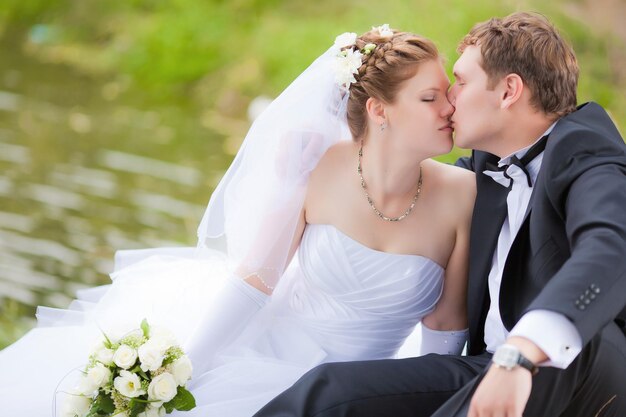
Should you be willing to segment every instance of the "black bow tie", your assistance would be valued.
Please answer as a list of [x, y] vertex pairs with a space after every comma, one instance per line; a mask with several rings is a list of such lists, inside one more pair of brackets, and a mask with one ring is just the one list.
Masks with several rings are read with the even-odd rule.
[[504, 175], [504, 177], [510, 180], [512, 185], [513, 178], [508, 175], [506, 171], [510, 165], [516, 165], [525, 173], [529, 188], [532, 187], [532, 182], [530, 174], [527, 169], [526, 166], [540, 154], [544, 151], [547, 143], [548, 135], [543, 137], [532, 146], [521, 159], [514, 155], [510, 157], [510, 163], [501, 166], [488, 162], [486, 164], [486, 168], [491, 171], [500, 172]]

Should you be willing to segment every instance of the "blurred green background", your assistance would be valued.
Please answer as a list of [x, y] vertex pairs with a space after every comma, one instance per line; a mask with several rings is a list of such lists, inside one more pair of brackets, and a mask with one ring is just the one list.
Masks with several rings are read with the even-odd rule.
[[[362, 32], [384, 23], [433, 38], [447, 57], [449, 71], [456, 57], [456, 44], [475, 22], [521, 10], [539, 11], [551, 18], [575, 47], [581, 66], [579, 102], [594, 100], [605, 106], [621, 128], [626, 124], [626, 3], [620, 0], [495, 1], [393, 0], [384, 1], [178, 0], [111, 0], [104, 2], [77, 0], [3, 0], [0, 10], [0, 348], [9, 344], [34, 325], [35, 306], [67, 307], [77, 289], [107, 283], [115, 249], [195, 244], [195, 229], [211, 193], [238, 148], [249, 125], [248, 108], [256, 98], [274, 97], [334, 41], [335, 36], [346, 31]], [[450, 161], [462, 153], [457, 150], [440, 159]]]

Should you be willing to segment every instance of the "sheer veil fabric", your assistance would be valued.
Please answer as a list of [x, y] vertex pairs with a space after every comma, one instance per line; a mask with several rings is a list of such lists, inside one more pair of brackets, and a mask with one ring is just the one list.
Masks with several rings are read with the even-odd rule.
[[226, 240], [228, 258], [231, 264], [247, 272], [257, 274], [270, 286], [274, 287], [286, 266], [288, 254], [297, 225], [299, 215], [303, 205], [308, 177], [328, 148], [339, 140], [350, 140], [346, 119], [347, 91], [336, 83], [333, 68], [333, 63], [339, 49], [333, 46], [312, 63], [256, 120], [249, 131], [234, 161], [214, 192], [198, 229], [198, 247], [212, 247], [211, 239], [224, 236]]

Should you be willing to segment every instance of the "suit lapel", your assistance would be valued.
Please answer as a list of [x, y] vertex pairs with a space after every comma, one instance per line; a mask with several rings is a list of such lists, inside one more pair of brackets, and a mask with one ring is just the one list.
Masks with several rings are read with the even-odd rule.
[[[533, 185], [533, 188], [530, 199], [523, 218], [522, 225], [527, 221], [529, 216], [532, 209], [534, 200], [537, 193], [536, 190], [543, 184], [544, 178], [544, 172], [546, 171], [542, 168], [546, 165], [542, 162], [536, 179]], [[551, 143], [549, 139], [546, 145], [546, 149], [544, 151], [543, 160], [544, 162], [548, 153], [548, 149]]]
[[549, 139], [543, 157], [544, 158], [534, 183], [532, 191], [520, 228], [513, 241], [506, 259], [502, 278], [499, 297], [500, 314], [506, 329], [510, 331], [516, 322], [514, 311], [510, 297], [520, 295], [516, 286], [521, 282], [513, 282], [510, 280], [521, 279], [519, 272], [520, 268], [519, 263], [522, 258], [522, 252], [528, 248], [525, 243], [529, 237], [530, 228], [528, 223], [530, 215], [539, 191], [538, 190], [542, 188], [544, 183], [546, 160], [551, 142]]
[[488, 276], [491, 268], [493, 255], [501, 228], [507, 212], [506, 205], [507, 189], [482, 173], [488, 159], [493, 159], [496, 163], [498, 158], [492, 155], [484, 157], [485, 161], [477, 161], [476, 170], [477, 190], [477, 197], [473, 213], [470, 243], [470, 265], [468, 295], [468, 317], [470, 328], [470, 340], [476, 343], [483, 343], [482, 336], [484, 320], [489, 304], [487, 289]]

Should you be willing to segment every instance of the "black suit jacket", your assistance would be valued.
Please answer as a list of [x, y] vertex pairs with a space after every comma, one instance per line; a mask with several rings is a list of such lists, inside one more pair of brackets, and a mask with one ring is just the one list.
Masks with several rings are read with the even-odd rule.
[[[505, 327], [510, 330], [525, 312], [535, 309], [545, 309], [563, 314], [575, 325], [585, 344], [613, 319], [623, 326], [626, 315], [626, 147], [618, 131], [603, 108], [594, 103], [586, 103], [570, 114], [560, 119], [549, 136], [542, 163], [522, 226], [512, 245], [505, 265], [500, 292], [500, 311]], [[468, 354], [473, 355], [484, 352], [484, 325], [490, 302], [487, 281], [498, 236], [506, 214], [507, 189], [482, 173], [487, 162], [498, 163], [498, 156], [474, 150], [471, 157], [459, 159], [457, 165], [476, 171], [477, 195], [471, 228], [468, 303], [469, 337]]]

